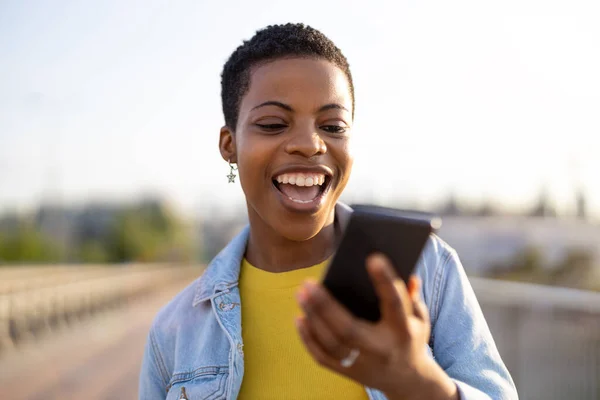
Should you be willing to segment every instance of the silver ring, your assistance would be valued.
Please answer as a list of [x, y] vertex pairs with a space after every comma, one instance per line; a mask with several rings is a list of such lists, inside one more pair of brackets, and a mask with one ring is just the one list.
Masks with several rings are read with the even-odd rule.
[[351, 349], [350, 353], [346, 357], [341, 360], [340, 361], [341, 366], [345, 368], [348, 368], [352, 366], [360, 355], [360, 350], [358, 349]]

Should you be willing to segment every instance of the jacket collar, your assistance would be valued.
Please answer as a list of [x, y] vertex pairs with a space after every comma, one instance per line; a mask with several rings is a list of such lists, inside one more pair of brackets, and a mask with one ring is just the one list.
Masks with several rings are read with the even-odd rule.
[[[209, 264], [203, 274], [197, 282], [195, 294], [192, 306], [195, 306], [202, 302], [210, 299], [220, 292], [237, 285], [240, 271], [241, 263], [244, 256], [250, 232], [249, 225], [246, 225], [243, 229]], [[335, 221], [336, 229], [344, 229], [348, 223], [352, 210], [349, 206], [338, 202], [335, 208]]]

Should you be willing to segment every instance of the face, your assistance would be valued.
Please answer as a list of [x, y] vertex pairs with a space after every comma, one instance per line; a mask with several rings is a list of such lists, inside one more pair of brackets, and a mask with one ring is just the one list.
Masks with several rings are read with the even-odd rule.
[[222, 128], [220, 145], [223, 158], [238, 163], [240, 181], [247, 200], [250, 222], [264, 224], [286, 238], [299, 241], [312, 238], [325, 226], [333, 222], [334, 207], [348, 180], [353, 162], [349, 147], [352, 124], [352, 99], [347, 78], [341, 69], [326, 60], [296, 58], [276, 60], [254, 68], [251, 72], [249, 90], [242, 100], [235, 133], [226, 127]]

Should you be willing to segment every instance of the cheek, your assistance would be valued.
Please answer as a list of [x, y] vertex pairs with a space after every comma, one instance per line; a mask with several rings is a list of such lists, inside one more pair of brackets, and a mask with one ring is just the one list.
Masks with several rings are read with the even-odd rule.
[[339, 165], [342, 170], [343, 175], [347, 178], [351, 171], [354, 161], [354, 157], [350, 140], [346, 140], [346, 141], [338, 146], [336, 146], [336, 150], [334, 155], [337, 160]]
[[245, 192], [254, 191], [262, 187], [265, 181], [265, 174], [270, 158], [270, 146], [266, 143], [257, 140], [247, 139], [239, 141], [237, 151], [239, 174]]
[[349, 155], [349, 156], [346, 163], [346, 175], [348, 176], [351, 174], [354, 162], [354, 157], [351, 155]]
[[355, 151], [354, 145], [354, 141], [350, 138], [349, 137], [346, 141], [345, 146], [345, 151], [347, 155], [348, 158], [350, 159], [349, 164], [351, 165], [353, 164], [354, 156], [354, 149]]
[[248, 133], [243, 131], [238, 131], [236, 139], [236, 152], [237, 162], [239, 170], [239, 174], [242, 176], [248, 176], [251, 172], [251, 167], [254, 163], [255, 154], [252, 150], [253, 145], [251, 140], [248, 139]]
[[354, 160], [351, 156], [346, 161], [344, 167], [344, 173], [342, 185], [342, 190], [344, 189], [348, 182], [349, 182], [353, 166]]
[[249, 189], [252, 189], [256, 185], [257, 165], [256, 154], [251, 152], [246, 153], [238, 153], [238, 164], [240, 179], [242, 184]]

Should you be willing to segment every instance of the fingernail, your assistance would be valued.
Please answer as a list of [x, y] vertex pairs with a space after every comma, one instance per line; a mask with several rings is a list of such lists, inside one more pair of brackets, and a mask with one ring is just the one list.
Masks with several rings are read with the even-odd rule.
[[308, 298], [306, 291], [304, 287], [303, 287], [296, 293], [296, 297], [299, 303], [303, 306], [305, 306], [307, 303], [307, 296]]
[[307, 294], [314, 294], [318, 289], [317, 290], [317, 286], [314, 282], [310, 281], [305, 281], [303, 285], [303, 288], [306, 290]]
[[382, 254], [380, 253], [376, 253], [371, 256], [369, 261], [373, 266], [377, 266], [384, 269], [388, 262], [386, 257]]

